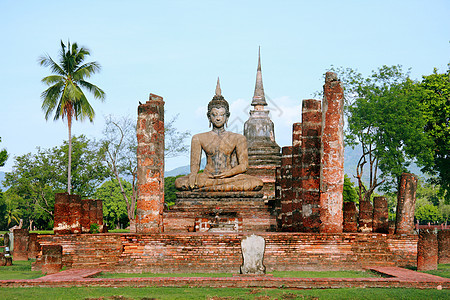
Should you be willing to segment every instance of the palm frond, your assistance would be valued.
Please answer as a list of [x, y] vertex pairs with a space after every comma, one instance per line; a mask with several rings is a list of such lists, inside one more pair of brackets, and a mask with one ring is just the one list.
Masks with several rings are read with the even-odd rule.
[[95, 114], [94, 110], [88, 101], [84, 94], [83, 95], [76, 103], [77, 108], [76, 113], [77, 111], [76, 117], [83, 121], [83, 120], [87, 118], [92, 122], [95, 116]]
[[77, 68], [73, 74], [74, 80], [81, 80], [85, 78], [88, 78], [93, 74], [100, 71], [101, 69], [101, 67], [99, 63], [95, 62], [91, 62], [84, 64]]
[[54, 73], [61, 75], [66, 75], [66, 73], [63, 68], [63, 67], [60, 66], [48, 55], [44, 56], [42, 56], [38, 58], [38, 62], [41, 66], [50, 67], [50, 68], [53, 74]]
[[41, 81], [46, 84], [49, 85], [56, 83], [61, 82], [63, 83], [65, 78], [63, 76], [59, 75], [49, 75], [51, 76], [44, 77]]
[[80, 80], [79, 83], [80, 86], [86, 89], [94, 95], [94, 97], [103, 101], [105, 100], [106, 96], [105, 92], [97, 86], [86, 81], [82, 80]]
[[43, 99], [42, 105], [41, 107], [45, 114], [45, 118], [47, 121], [49, 117], [52, 112], [57, 108], [60, 101], [60, 98], [62, 90], [64, 86], [64, 82], [61, 81], [52, 86], [51, 86], [47, 89], [41, 94], [41, 98]]

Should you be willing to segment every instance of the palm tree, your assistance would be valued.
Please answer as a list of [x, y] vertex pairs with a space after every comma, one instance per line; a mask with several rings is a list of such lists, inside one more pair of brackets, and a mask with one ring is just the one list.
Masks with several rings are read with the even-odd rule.
[[71, 165], [72, 143], [71, 130], [73, 118], [83, 120], [87, 117], [92, 122], [95, 115], [94, 111], [81, 88], [83, 88], [92, 93], [94, 97], [103, 101], [106, 95], [102, 89], [84, 80], [101, 69], [100, 65], [96, 62], [92, 62], [84, 63], [85, 56], [90, 55], [90, 51], [84, 47], [78, 48], [78, 44], [68, 42], [67, 47], [61, 40], [61, 49], [59, 55], [59, 65], [48, 55], [41, 56], [38, 61], [41, 66], [50, 67], [53, 74], [42, 79], [42, 82], [50, 86], [41, 95], [42, 101], [42, 108], [45, 113], [46, 121], [55, 110], [54, 120], [67, 118], [69, 140], [68, 161], [68, 179], [67, 190], [70, 195], [71, 188]]

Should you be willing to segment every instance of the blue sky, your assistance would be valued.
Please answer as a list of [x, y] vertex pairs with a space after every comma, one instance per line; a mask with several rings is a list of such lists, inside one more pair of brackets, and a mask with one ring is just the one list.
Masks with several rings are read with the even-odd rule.
[[[67, 126], [61, 121], [45, 121], [41, 108], [40, 94], [46, 87], [39, 81], [51, 72], [37, 64], [37, 58], [45, 52], [56, 59], [61, 40], [75, 42], [92, 50], [88, 61], [99, 61], [103, 70], [89, 79], [108, 94], [105, 103], [89, 98], [97, 114], [94, 122], [75, 123], [72, 130], [75, 135], [84, 134], [91, 138], [100, 138], [106, 115], [136, 117], [138, 101], [145, 102], [150, 92], [164, 96], [167, 120], [179, 113], [176, 125], [180, 130], [189, 129], [192, 134], [209, 130], [206, 115], [206, 105], [213, 96], [217, 77], [221, 80], [222, 93], [231, 105], [230, 130], [239, 131], [247, 118], [256, 76], [258, 46], [261, 46], [262, 69], [265, 92], [270, 99], [269, 107], [275, 126], [277, 143], [282, 146], [291, 144], [291, 123], [300, 121], [300, 100], [311, 98], [313, 93], [321, 89], [323, 84], [323, 73], [332, 65], [354, 68], [366, 75], [380, 66], [399, 64], [411, 69], [411, 76], [416, 79], [432, 72], [434, 67], [444, 72], [450, 60], [450, 1], [362, 1], [110, 1], [30, 1], [0, 0], [1, 45], [0, 50], [0, 85], [2, 94], [0, 98], [0, 148], [6, 148], [12, 156], [0, 171], [11, 171], [15, 156], [35, 151], [38, 146], [45, 148], [60, 145], [67, 137]], [[188, 155], [165, 161], [167, 170], [189, 163]]]

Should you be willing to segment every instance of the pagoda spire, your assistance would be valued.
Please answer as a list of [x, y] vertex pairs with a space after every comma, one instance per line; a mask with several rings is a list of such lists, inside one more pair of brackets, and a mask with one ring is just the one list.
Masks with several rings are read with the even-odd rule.
[[260, 51], [260, 47], [259, 46], [258, 55], [258, 63], [256, 81], [254, 94], [251, 105], [254, 106], [267, 106], [267, 103], [265, 99], [265, 95], [263, 85], [261, 67]]

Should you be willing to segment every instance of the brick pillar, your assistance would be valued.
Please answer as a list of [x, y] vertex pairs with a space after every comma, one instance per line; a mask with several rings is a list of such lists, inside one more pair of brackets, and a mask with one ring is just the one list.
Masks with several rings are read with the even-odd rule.
[[419, 235], [417, 250], [417, 270], [419, 271], [436, 270], [438, 262], [438, 246], [437, 235], [435, 231], [426, 229], [424, 230], [420, 230]]
[[321, 145], [322, 121], [321, 102], [313, 99], [308, 99], [302, 101], [302, 140], [301, 144], [302, 154], [301, 162], [302, 162], [300, 174], [302, 198], [302, 231], [309, 232], [318, 232], [320, 225], [320, 181]]
[[302, 184], [301, 180], [302, 160], [302, 150], [301, 146], [302, 142], [302, 123], [293, 123], [292, 142], [292, 178], [291, 182], [292, 194], [292, 231], [301, 231], [303, 227], [302, 206], [303, 201], [302, 200]]
[[68, 196], [69, 200], [69, 220], [70, 232], [74, 234], [81, 233], [81, 227], [82, 209], [81, 196], [79, 195], [72, 194]]
[[20, 261], [27, 260], [28, 260], [28, 249], [29, 233], [28, 229], [14, 229], [13, 233], [14, 235], [14, 239], [13, 254], [14, 260]]
[[395, 234], [409, 234], [413, 233], [414, 227], [414, 217], [416, 197], [417, 177], [413, 174], [403, 173], [400, 180], [398, 192], [398, 198], [396, 220], [396, 225]]
[[92, 199], [83, 199], [81, 202], [81, 208], [82, 212], [81, 221], [81, 227], [82, 233], [89, 233], [90, 229], [90, 223], [91, 225], [90, 218], [90, 208]]
[[138, 141], [137, 152], [138, 167], [137, 168], [137, 188], [138, 194], [136, 206], [136, 231], [139, 233], [156, 233], [163, 232], [164, 185], [164, 102], [162, 97], [150, 93], [149, 101], [138, 106], [137, 140]]
[[28, 246], [28, 258], [30, 259], [34, 259], [38, 256], [40, 249], [37, 239], [38, 234], [36, 233], [29, 233]]
[[97, 202], [96, 203], [96, 222], [99, 226], [99, 232], [103, 232], [103, 201], [98, 199], [97, 199], [93, 201]]
[[344, 172], [344, 148], [343, 133], [344, 117], [343, 113], [344, 101], [344, 95], [341, 83], [337, 78], [336, 73], [331, 72], [327, 72], [325, 77], [324, 94], [322, 105], [322, 132], [321, 147], [320, 182], [320, 219], [321, 223], [320, 228], [320, 232], [327, 233], [341, 233], [343, 230], [343, 194]]
[[389, 233], [389, 223], [388, 206], [387, 199], [384, 197], [374, 197], [373, 202], [373, 232], [380, 233]]
[[292, 146], [282, 147], [282, 155], [280, 171], [280, 179], [279, 183], [280, 189], [280, 213], [277, 222], [279, 230], [284, 231], [292, 231], [292, 171]]
[[53, 229], [55, 234], [66, 234], [70, 233], [70, 228], [69, 224], [70, 220], [69, 199], [69, 195], [66, 193], [57, 193], [55, 194], [54, 217], [54, 227]]
[[358, 214], [356, 204], [355, 202], [344, 202], [343, 205], [343, 231], [346, 232], [357, 232], [357, 218]]
[[298, 122], [299, 123], [293, 123], [292, 142], [292, 146], [295, 147], [301, 147], [302, 137], [302, 123]]
[[438, 233], [437, 237], [438, 241], [438, 263], [441, 264], [449, 264], [450, 262], [450, 230], [440, 230]]
[[373, 207], [371, 202], [362, 200], [359, 204], [359, 220], [358, 222], [359, 226], [358, 231], [361, 232], [372, 232], [373, 228]]

